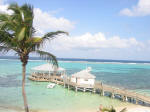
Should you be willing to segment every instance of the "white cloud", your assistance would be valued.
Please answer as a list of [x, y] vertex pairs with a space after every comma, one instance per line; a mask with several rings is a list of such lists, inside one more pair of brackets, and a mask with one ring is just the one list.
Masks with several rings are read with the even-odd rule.
[[34, 16], [35, 14], [34, 20], [34, 24], [35, 28], [39, 31], [40, 34], [42, 34], [48, 31], [49, 33], [49, 31], [58, 30], [70, 31], [71, 30], [74, 28], [74, 23], [69, 20], [62, 17], [58, 18], [54, 17], [54, 16], [47, 12], [43, 12], [41, 9], [37, 8], [35, 8], [34, 11]]
[[[115, 36], [107, 38], [103, 33], [99, 32], [100, 33], [97, 33], [93, 35], [90, 33], [86, 33], [80, 36], [71, 37], [65, 36], [58, 37], [57, 39], [53, 41], [51, 46], [52, 46], [53, 49], [58, 50], [72, 50], [76, 49], [80, 50], [84, 49], [83, 50], [87, 49], [88, 50], [96, 50], [106, 48], [115, 48], [120, 49], [136, 47], [143, 47], [143, 45], [140, 41], [139, 43], [135, 38], [127, 38], [129, 39], [123, 38], [118, 37], [120, 36]], [[47, 51], [49, 49], [49, 45], [47, 44], [46, 43], [46, 47]]]
[[0, 0], [0, 13], [6, 13], [11, 14], [12, 12], [7, 10], [8, 6], [8, 4], [4, 5], [3, 2], [3, 0]]
[[139, 41], [137, 40], [133, 37], [128, 38], [124, 38], [117, 36], [113, 36], [107, 37], [101, 32], [95, 33], [97, 34], [86, 33], [82, 35], [69, 37], [67, 36], [61, 36], [57, 38], [50, 42], [47, 42], [43, 48], [43, 50], [50, 52], [54, 54], [58, 57], [62, 57], [67, 58], [65, 57], [72, 58], [84, 58], [111, 59], [129, 59], [133, 60], [137, 59], [138, 60], [149, 59], [150, 55], [149, 54], [150, 50], [149, 45], [150, 47], [150, 40], [148, 44], [148, 41]]
[[150, 15], [150, 0], [139, 0], [136, 6], [133, 6], [131, 9], [127, 8], [124, 9], [120, 11], [121, 16], [122, 15], [131, 16], [145, 16]]
[[[34, 8], [34, 20], [33, 25], [37, 31], [36, 35], [37, 33], [37, 35], [41, 35], [47, 32], [48, 32], [56, 30], [70, 31], [71, 30], [74, 28], [74, 23], [71, 21], [63, 17], [57, 18], [50, 13], [42, 11], [42, 10], [38, 8]], [[4, 4], [4, 0], [0, 0], [0, 13], [6, 13], [11, 14], [12, 12], [7, 10], [8, 6], [8, 4]]]

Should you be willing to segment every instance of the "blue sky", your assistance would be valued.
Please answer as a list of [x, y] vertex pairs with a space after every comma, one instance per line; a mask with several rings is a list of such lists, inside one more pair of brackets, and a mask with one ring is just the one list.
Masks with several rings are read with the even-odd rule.
[[[32, 4], [36, 8], [35, 14], [37, 14], [35, 22], [35, 26], [39, 29], [41, 34], [45, 33], [48, 31], [60, 30], [61, 29], [69, 32], [71, 36], [67, 37], [61, 37], [66, 39], [65, 41], [59, 38], [55, 40], [51, 44], [47, 43], [46, 47], [44, 49], [55, 54], [57, 57], [86, 58], [111, 59], [119, 59], [142, 60], [150, 60], [150, 49], [148, 48], [150, 44], [150, 10], [149, 12], [150, 6], [150, 0], [42, 0], [44, 1], [39, 0], [10, 0], [4, 1], [0, 5], [6, 5], [14, 1], [16, 1], [21, 5], [25, 3]], [[44, 23], [40, 21], [51, 21], [49, 27]], [[44, 26], [48, 28], [43, 28]], [[40, 20], [37, 19], [40, 18]]]
[[[133, 36], [140, 40], [146, 40], [149, 38], [150, 34], [150, 24], [149, 19], [150, 21], [150, 16], [138, 17], [130, 17], [122, 16], [118, 13], [124, 8], [129, 7], [129, 8], [138, 3], [138, 0], [93, 0], [95, 1], [89, 0], [82, 0], [78, 1], [74, 0], [43, 0], [45, 1], [37, 0], [17, 0], [18, 4], [29, 3], [33, 5], [33, 6], [41, 9], [44, 11], [48, 11], [52, 12], [54, 11], [58, 12], [54, 15], [57, 17], [63, 17], [75, 22], [75, 29], [71, 31], [70, 30], [71, 35], [80, 35], [86, 32], [88, 32], [95, 33], [100, 31], [105, 33], [109, 35], [118, 35], [122, 37], [129, 37]], [[8, 1], [12, 3], [12, 0]]]

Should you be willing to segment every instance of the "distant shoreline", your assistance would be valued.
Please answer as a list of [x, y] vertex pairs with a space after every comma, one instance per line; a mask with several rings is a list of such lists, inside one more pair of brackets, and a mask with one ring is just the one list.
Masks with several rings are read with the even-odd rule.
[[[58, 58], [57, 57], [58, 61], [62, 61], [75, 62], [88, 62], [103, 63], [112, 63], [113, 65], [113, 63], [117, 64], [115, 63], [120, 64], [118, 63], [123, 64], [121, 63], [128, 64], [141, 64], [139, 63], [146, 64], [150, 64], [150, 61], [135, 60], [120, 60], [106, 59], [84, 59], [80, 58], [82, 59], [78, 58]], [[0, 59], [15, 59], [19, 60], [19, 57], [15, 56], [0, 56]], [[37, 57], [30, 57], [29, 60], [43, 60], [41, 58]]]

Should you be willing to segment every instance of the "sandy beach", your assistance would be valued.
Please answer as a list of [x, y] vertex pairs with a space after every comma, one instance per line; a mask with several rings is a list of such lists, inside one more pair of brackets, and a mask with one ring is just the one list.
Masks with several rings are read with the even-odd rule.
[[[131, 104], [131, 105], [119, 107], [114, 108], [118, 111], [116, 112], [120, 112], [123, 108], [127, 108], [127, 111], [125, 112], [150, 112], [150, 107], [146, 107], [138, 105]], [[23, 112], [25, 111], [21, 108], [15, 107], [2, 107], [1, 105], [0, 110], [0, 112]], [[30, 112], [61, 112], [63, 111], [58, 111], [44, 110], [32, 110], [31, 108]], [[97, 109], [91, 110], [87, 109], [89, 110], [83, 109], [78, 111], [79, 112], [97, 112]], [[71, 112], [70, 110], [66, 110], [65, 112]], [[75, 111], [71, 111], [73, 112]]]
[[150, 112], [150, 107], [146, 107], [138, 105], [129, 105], [131, 106], [124, 107], [120, 107], [116, 108], [117, 110], [117, 112], [120, 112], [123, 108], [127, 108], [127, 112]]

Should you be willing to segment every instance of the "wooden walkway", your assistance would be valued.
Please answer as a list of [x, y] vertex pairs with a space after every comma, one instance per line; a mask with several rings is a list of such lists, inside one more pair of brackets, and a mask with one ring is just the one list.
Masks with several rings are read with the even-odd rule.
[[82, 85], [77, 84], [70, 81], [70, 77], [62, 78], [59, 76], [53, 76], [48, 79], [42, 79], [33, 77], [29, 77], [30, 80], [37, 81], [48, 81], [58, 84], [63, 85], [63, 86], [68, 88], [69, 89], [73, 89], [77, 92], [79, 90], [84, 92], [88, 91], [100, 94], [102, 96], [108, 96], [115, 99], [120, 99], [121, 101], [128, 102], [136, 104], [139, 104], [145, 106], [150, 106], [150, 96], [146, 96], [141, 94], [135, 93], [137, 92], [132, 92], [128, 90], [124, 89], [122, 89], [114, 87], [104, 84], [103, 84], [100, 82], [95, 82], [95, 85], [93, 86], [82, 84]]
[[101, 86], [101, 83], [97, 82], [96, 81], [95, 86], [94, 88], [100, 90], [101, 95], [105, 95], [106, 92], [110, 93], [110, 97], [113, 98], [115, 98], [115, 96], [120, 96], [120, 98], [122, 101], [131, 102], [137, 104], [145, 105], [150, 106], [150, 97], [148, 96], [143, 95], [141, 94], [137, 94], [139, 93], [128, 91], [130, 90], [122, 89], [118, 88], [103, 84]]

